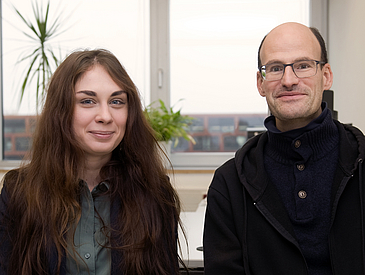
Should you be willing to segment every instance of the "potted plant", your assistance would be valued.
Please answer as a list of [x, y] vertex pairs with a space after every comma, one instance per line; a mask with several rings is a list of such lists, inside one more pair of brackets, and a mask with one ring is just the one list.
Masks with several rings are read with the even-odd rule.
[[186, 140], [193, 142], [195, 144], [193, 137], [187, 133], [188, 127], [194, 118], [187, 116], [181, 115], [181, 109], [175, 112], [173, 111], [173, 107], [167, 108], [165, 104], [162, 100], [159, 100], [159, 107], [152, 107], [156, 104], [152, 103], [146, 107], [144, 112], [147, 119], [154, 130], [156, 134], [156, 138], [159, 142], [163, 142], [166, 144], [164, 146], [169, 154], [170, 143], [173, 142], [175, 147], [176, 147], [179, 141], [179, 137], [182, 137]]
[[32, 80], [36, 80], [36, 85], [35, 89], [36, 93], [36, 98], [35, 98], [37, 110], [39, 105], [39, 101], [42, 97], [46, 89], [46, 85], [54, 70], [59, 64], [59, 58], [57, 58], [50, 42], [52, 39], [62, 33], [61, 27], [63, 27], [63, 23], [61, 21], [61, 13], [52, 20], [49, 18], [50, 0], [48, 0], [45, 11], [41, 3], [40, 5], [36, 2], [32, 2], [33, 12], [33, 20], [27, 20], [17, 8], [13, 4], [13, 7], [16, 13], [25, 24], [26, 28], [22, 33], [33, 42], [29, 47], [26, 47], [17, 64], [27, 62], [30, 64], [25, 69], [24, 73], [25, 75], [21, 85], [21, 90], [19, 103], [22, 102], [26, 88], [32, 84]]

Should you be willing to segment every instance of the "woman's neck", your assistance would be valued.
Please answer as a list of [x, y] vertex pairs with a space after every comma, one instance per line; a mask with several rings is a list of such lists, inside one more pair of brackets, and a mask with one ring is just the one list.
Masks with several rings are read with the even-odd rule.
[[83, 170], [82, 177], [82, 179], [86, 182], [91, 192], [94, 188], [96, 186], [100, 183], [101, 180], [100, 175], [100, 171], [103, 166], [111, 159], [109, 158], [103, 158], [105, 159], [96, 158], [90, 159], [90, 158], [85, 161], [85, 166]]

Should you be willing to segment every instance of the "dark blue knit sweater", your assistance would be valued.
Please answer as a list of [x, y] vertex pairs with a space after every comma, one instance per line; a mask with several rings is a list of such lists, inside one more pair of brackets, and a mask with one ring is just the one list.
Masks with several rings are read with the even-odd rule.
[[330, 110], [323, 104], [323, 111], [320, 116], [305, 127], [286, 132], [280, 132], [275, 125], [275, 119], [272, 115], [265, 120], [265, 125], [268, 130], [269, 141], [265, 148], [264, 165], [270, 179], [276, 188], [286, 208], [299, 244], [308, 266], [310, 275], [325, 275], [332, 274], [328, 244], [328, 235], [330, 224], [331, 200], [331, 189], [338, 158], [338, 150], [339, 136], [337, 128], [332, 119]]

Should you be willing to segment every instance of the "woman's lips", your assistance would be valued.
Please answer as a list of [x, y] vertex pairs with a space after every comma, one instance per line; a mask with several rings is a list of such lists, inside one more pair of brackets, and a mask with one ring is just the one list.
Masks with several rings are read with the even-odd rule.
[[98, 138], [102, 139], [106, 139], [110, 138], [113, 134], [115, 132], [111, 131], [89, 131], [89, 133]]

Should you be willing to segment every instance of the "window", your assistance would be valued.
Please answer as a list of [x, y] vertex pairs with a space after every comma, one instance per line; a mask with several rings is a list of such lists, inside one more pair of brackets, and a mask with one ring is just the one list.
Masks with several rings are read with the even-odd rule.
[[[61, 15], [61, 34], [48, 42], [61, 60], [70, 52], [79, 49], [105, 48], [114, 53], [126, 68], [142, 94], [143, 101], [147, 104], [149, 103], [149, 0], [122, 0], [118, 1], [108, 0], [101, 1], [91, 0], [65, 0], [61, 1], [50, 1], [49, 19], [52, 23], [56, 16]], [[48, 1], [38, 0], [3, 0], [2, 5], [2, 17], [3, 71], [3, 116], [4, 120], [3, 127], [3, 160], [21, 160], [31, 144], [31, 135], [34, 129], [35, 116], [37, 112], [35, 105], [35, 82], [26, 91], [20, 107], [19, 98], [21, 86], [21, 81], [24, 77], [24, 71], [29, 65], [28, 60], [16, 65], [19, 60], [24, 57], [34, 43], [22, 33], [24, 32], [31, 33], [14, 10], [13, 6], [27, 19], [35, 24], [32, 6], [32, 2], [43, 6], [44, 12]]]
[[[65, 22], [65, 32], [58, 37], [55, 46], [62, 56], [77, 48], [91, 48], [104, 47], [114, 52], [124, 65], [139, 88], [145, 105], [160, 98], [172, 105], [182, 98], [177, 108], [181, 107], [184, 114], [193, 115], [196, 119], [189, 129], [198, 142], [195, 146], [182, 140], [174, 150], [171, 158], [175, 167], [200, 167], [215, 168], [233, 155], [234, 151], [238, 148], [249, 138], [262, 130], [262, 116], [267, 114], [266, 103], [256, 92], [255, 81], [257, 48], [263, 36], [274, 26], [285, 21], [296, 21], [318, 27], [326, 40], [327, 8], [326, 0], [169, 0], [107, 0], [103, 1], [89, 0], [65, 0], [58, 3], [51, 1], [51, 10], [53, 14], [61, 11], [67, 15]], [[0, 126], [2, 140], [0, 150], [5, 161], [0, 162], [1, 167], [12, 167], [18, 165], [9, 161], [22, 158], [14, 151], [26, 149], [31, 143], [28, 135], [33, 131], [34, 123], [31, 118], [37, 113], [30, 98], [25, 98], [21, 106], [18, 105], [19, 78], [24, 68], [14, 66], [26, 44], [26, 38], [22, 33], [24, 26], [13, 10], [12, 4], [29, 18], [32, 14], [31, 0], [3, 0], [1, 8], [2, 18], [2, 95], [2, 112], [4, 116], [4, 124]], [[286, 11], [290, 7], [300, 13]], [[279, 12], [273, 11], [278, 6]], [[35, 0], [40, 3], [47, 1]]]
[[[184, 143], [176, 148], [172, 147], [172, 157], [174, 164], [183, 167], [205, 163], [214, 156], [217, 166], [229, 158], [253, 135], [264, 131], [263, 122], [268, 113], [266, 101], [258, 94], [256, 86], [257, 58], [258, 47], [263, 37], [274, 27], [283, 22], [294, 21], [309, 25], [310, 0], [170, 0], [170, 79], [171, 87], [170, 96], [172, 105], [178, 102], [183, 114], [189, 115], [198, 119], [199, 132], [195, 131], [196, 124], [192, 125], [191, 134], [196, 141], [195, 145]], [[189, 154], [187, 159], [183, 154]]]

